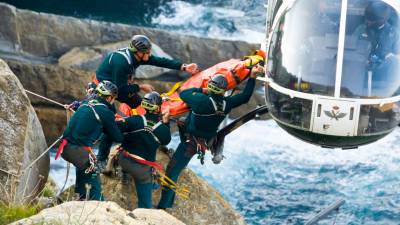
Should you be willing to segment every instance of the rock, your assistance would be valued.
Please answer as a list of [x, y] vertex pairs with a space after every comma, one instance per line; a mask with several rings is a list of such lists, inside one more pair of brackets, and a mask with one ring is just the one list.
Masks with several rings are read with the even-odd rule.
[[185, 224], [163, 210], [147, 209], [138, 209], [131, 212], [120, 207], [114, 202], [109, 202], [89, 201], [85, 202], [79, 201], [72, 201], [54, 207], [43, 210], [38, 214], [28, 218], [20, 220], [9, 225], [28, 225], [43, 224], [48, 225], [52, 224], [65, 225], [71, 224], [90, 225], [121, 225], [125, 224], [132, 225], [183, 225]]
[[[69, 67], [84, 70], [95, 72], [105, 56], [109, 53], [117, 49], [122, 48], [129, 46], [130, 41], [119, 42], [110, 44], [93, 46], [94, 47], [75, 47], [59, 58], [59, 65], [63, 67]], [[163, 68], [152, 66], [146, 65], [142, 65], [136, 69], [135, 77], [141, 79], [148, 79], [160, 76], [161, 75], [170, 72], [171, 70]], [[153, 43], [152, 48], [152, 54], [156, 56], [172, 59], [173, 58], [163, 51], [160, 47]], [[174, 72], [178, 75], [178, 70]]]
[[[22, 83], [23, 87], [38, 94], [49, 98], [62, 104], [66, 104], [85, 96], [85, 88], [88, 82], [90, 82], [93, 74], [85, 71], [60, 67], [55, 65], [39, 64], [29, 64], [18, 61], [8, 60], [7, 62], [11, 69]], [[32, 95], [29, 95], [33, 105], [41, 105], [60, 108], [58, 105]]]
[[34, 106], [35, 110], [42, 125], [44, 134], [45, 134], [46, 140], [49, 145], [58, 139], [62, 134], [67, 124], [67, 110], [52, 107], [42, 106]]
[[[47, 147], [41, 125], [31, 104], [21, 84], [5, 62], [0, 59], [0, 106], [1, 110], [0, 115], [0, 169], [4, 171], [0, 171], [0, 184], [7, 189], [0, 188], [0, 201], [10, 202], [14, 202], [13, 198], [15, 195], [17, 202], [23, 202], [28, 201], [38, 193], [43, 187], [47, 180], [49, 168], [49, 155], [46, 154], [42, 157], [29, 169], [26, 167], [39, 157]], [[14, 174], [22, 174], [21, 177], [10, 176], [3, 172], [8, 171]]]
[[[190, 191], [190, 199], [184, 199], [181, 197], [177, 197], [173, 209], [167, 209], [167, 212], [189, 225], [207, 225], [211, 224], [218, 225], [234, 225], [245, 224], [244, 219], [237, 213], [232, 208], [223, 198], [219, 193], [202, 179], [197, 176], [189, 169], [185, 169], [178, 181], [179, 185], [187, 187]], [[117, 202], [123, 208], [131, 210], [137, 207], [137, 199], [133, 180], [131, 183], [133, 184], [126, 187], [122, 185], [119, 179], [102, 176], [103, 186], [103, 191], [106, 199]], [[158, 151], [157, 157], [157, 161], [165, 166], [168, 163], [169, 159], [165, 153]], [[160, 198], [161, 190], [159, 189], [153, 194], [153, 204], [157, 205]]]
[[146, 35], [166, 52], [174, 58], [182, 60], [184, 62], [197, 62], [203, 69], [219, 62], [231, 58], [240, 58], [249, 53], [249, 51], [260, 47], [259, 45], [238, 41], [218, 40], [181, 35], [160, 30], [127, 25], [61, 16], [51, 14], [34, 12], [26, 10], [17, 9], [13, 6], [4, 3], [0, 3], [0, 15], [2, 15], [2, 25], [0, 29], [0, 49], [1, 55], [9, 57], [15, 55], [32, 57], [33, 56], [45, 59], [50, 58], [55, 59], [75, 47], [89, 46], [127, 40], [134, 34], [142, 34]]
[[[53, 65], [46, 65], [28, 64], [17, 61], [9, 60], [8, 63], [12, 71], [14, 72], [21, 82], [24, 88], [38, 94], [56, 101], [62, 104], [67, 104], [73, 102], [71, 101], [82, 99], [85, 95], [85, 86], [91, 79], [92, 74], [84, 71], [64, 68]], [[66, 110], [61, 106], [30, 94], [28, 94], [29, 99], [34, 107], [36, 112], [43, 127], [44, 133], [48, 144], [50, 144], [60, 137], [67, 123]]]

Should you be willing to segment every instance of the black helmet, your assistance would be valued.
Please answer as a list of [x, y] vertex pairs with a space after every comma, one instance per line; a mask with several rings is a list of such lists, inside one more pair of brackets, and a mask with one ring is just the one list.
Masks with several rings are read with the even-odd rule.
[[149, 38], [143, 35], [134, 35], [131, 40], [130, 47], [137, 51], [147, 53], [149, 53], [151, 49], [151, 43]]
[[367, 21], [368, 22], [374, 23], [373, 25], [377, 26], [381, 26], [382, 25], [388, 20], [390, 13], [390, 9], [386, 3], [382, 2], [374, 1], [376, 2], [370, 2], [366, 8], [365, 11], [365, 18]]
[[103, 80], [105, 81], [101, 81], [96, 88], [96, 92], [101, 96], [110, 96], [117, 97], [118, 93], [118, 89], [116, 85], [109, 81]]
[[218, 94], [224, 94], [227, 88], [228, 84], [226, 79], [223, 75], [219, 74], [218, 74], [215, 76], [210, 80], [209, 80], [207, 88], [209, 93]]
[[162, 99], [159, 93], [154, 91], [153, 91], [144, 95], [143, 100], [142, 98], [141, 106], [149, 112], [154, 113], [158, 113], [162, 103]]

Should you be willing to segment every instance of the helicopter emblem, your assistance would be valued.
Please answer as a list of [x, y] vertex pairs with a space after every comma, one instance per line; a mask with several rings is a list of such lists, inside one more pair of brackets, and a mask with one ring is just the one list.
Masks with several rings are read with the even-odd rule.
[[339, 107], [337, 106], [333, 106], [331, 111], [327, 111], [327, 110], [324, 111], [325, 115], [326, 115], [332, 119], [334, 119], [338, 120], [345, 117], [347, 114], [348, 113], [343, 113], [339, 111]]

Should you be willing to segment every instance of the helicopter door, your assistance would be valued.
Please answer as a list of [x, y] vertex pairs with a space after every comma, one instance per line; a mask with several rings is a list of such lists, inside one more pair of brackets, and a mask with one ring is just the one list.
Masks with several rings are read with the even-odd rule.
[[358, 112], [358, 106], [356, 102], [348, 101], [325, 99], [322, 98], [315, 101], [314, 110], [314, 118], [312, 128], [313, 132], [322, 134], [338, 136], [352, 136], [356, 135], [357, 128]]

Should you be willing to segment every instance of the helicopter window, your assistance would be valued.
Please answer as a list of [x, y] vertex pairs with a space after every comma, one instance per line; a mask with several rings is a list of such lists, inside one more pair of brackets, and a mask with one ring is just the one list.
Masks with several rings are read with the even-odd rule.
[[341, 92], [341, 97], [360, 98], [383, 98], [395, 96], [400, 94], [400, 63], [400, 45], [399, 32], [400, 28], [398, 22], [399, 17], [395, 10], [389, 5], [383, 1], [379, 0], [366, 1], [354, 0], [349, 0], [349, 6], [347, 11], [346, 32], [344, 53], [342, 77]]
[[341, 0], [304, 0], [298, 1], [280, 17], [278, 25], [274, 28], [269, 49], [268, 62], [268, 66], [269, 76], [278, 84], [286, 88], [296, 91], [322, 95], [333, 96], [334, 92], [335, 78], [337, 57], [336, 59], [339, 28]]
[[283, 2], [282, 0], [274, 0], [276, 1], [271, 1], [271, 5], [268, 5], [268, 7], [274, 7], [272, 13], [270, 20], [271, 20], [271, 24], [273, 24], [274, 20], [275, 17], [279, 9]]
[[397, 127], [400, 122], [400, 102], [395, 102], [397, 103], [392, 103], [386, 104], [382, 106], [376, 105], [362, 105], [360, 108], [360, 113], [358, 129], [358, 135], [366, 135], [373, 134], [386, 133]]
[[304, 129], [309, 130], [310, 126], [312, 107], [312, 101], [304, 99], [296, 98], [291, 98], [284, 94], [278, 92], [271, 88], [266, 88], [266, 95], [268, 99], [268, 107], [272, 115], [278, 120], [284, 123]]

